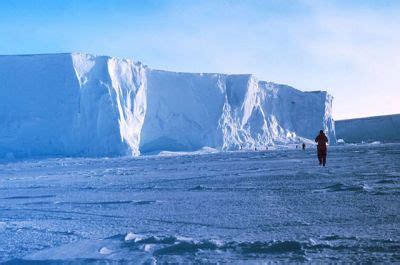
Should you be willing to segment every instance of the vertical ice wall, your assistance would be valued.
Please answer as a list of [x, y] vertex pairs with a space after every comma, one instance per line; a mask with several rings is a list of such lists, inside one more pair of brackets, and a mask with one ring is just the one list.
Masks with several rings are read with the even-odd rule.
[[392, 142], [400, 142], [400, 114], [393, 115], [378, 116], [363, 118], [352, 119], [336, 121], [335, 125], [336, 133], [338, 139], [343, 139], [347, 143], [353, 143], [372, 142], [377, 141], [389, 143]]
[[207, 146], [223, 150], [231, 150], [261, 148], [277, 143], [284, 144], [303, 141], [305, 139], [314, 139], [320, 129], [325, 129], [332, 142], [335, 142], [330, 109], [332, 98], [325, 92], [310, 92], [306, 93], [287, 86], [259, 81], [252, 75], [196, 74], [182, 73], [174, 73], [147, 69], [148, 88], [147, 111], [141, 135], [140, 148], [141, 152], [149, 152], [163, 150], [194, 150]]
[[[121, 140], [119, 126], [118, 122], [119, 114], [117, 106], [117, 96], [116, 89], [113, 88], [107, 63], [109, 59], [108, 57], [99, 57], [83, 54], [71, 54], [72, 66], [75, 72], [78, 82], [77, 91], [78, 89], [79, 104], [78, 108], [71, 108], [70, 112], [75, 114], [75, 122], [73, 125], [73, 133], [75, 137], [74, 143], [78, 143], [75, 152], [84, 155], [96, 155], [123, 154], [126, 148]], [[62, 89], [69, 89], [67, 86]]]
[[320, 129], [326, 129], [331, 140], [335, 141], [334, 126], [331, 115], [332, 97], [325, 92], [303, 92], [287, 86], [260, 81], [251, 75], [197, 74], [152, 70], [134, 61], [76, 53], [67, 54], [16, 56], [0, 56], [0, 155], [31, 156], [41, 155], [100, 156], [130, 155], [165, 150], [195, 150], [207, 146], [223, 150], [251, 149], [279, 143], [301, 142], [304, 138], [313, 139]]
[[267, 124], [274, 142], [285, 142], [285, 136], [292, 138], [296, 136], [309, 139], [314, 139], [319, 130], [324, 130], [332, 143], [336, 142], [334, 127], [334, 122], [332, 118], [332, 96], [325, 91], [303, 92], [286, 85], [281, 85], [269, 82], [260, 81], [259, 84], [263, 92], [263, 108], [265, 113], [267, 113]]
[[116, 94], [115, 98], [118, 109], [119, 117], [119, 127], [122, 141], [128, 144], [132, 155], [140, 155], [139, 147], [141, 132], [147, 108], [147, 97], [146, 92], [147, 88], [145, 70], [140, 64], [136, 66], [131, 60], [118, 60], [113, 58], [108, 60], [109, 75], [110, 73], [112, 87]]
[[76, 121], [76, 112], [79, 107], [79, 85], [75, 76], [70, 55], [66, 54], [52, 55], [14, 56], [0, 56], [0, 156], [28, 156], [44, 154], [62, 154], [74, 152], [75, 146], [75, 138], [72, 127]]
[[81, 99], [79, 115], [79, 127], [82, 133], [81, 139], [85, 142], [89, 142], [96, 141], [89, 146], [95, 146], [108, 154], [124, 154], [139, 155], [139, 150], [140, 134], [143, 123], [146, 110], [146, 88], [147, 90], [145, 70], [141, 64], [136, 64], [130, 60], [123, 60], [107, 57], [97, 57], [92, 55], [80, 54], [72, 54], [73, 65], [79, 82]]
[[146, 104], [146, 77], [144, 67], [129, 60], [119, 60], [103, 56], [96, 56], [76, 53], [76, 54], [31, 55], [23, 56], [0, 56], [0, 156], [25, 156], [55, 155], [88, 156], [139, 155], [138, 144], [140, 140], [140, 132], [144, 119]]

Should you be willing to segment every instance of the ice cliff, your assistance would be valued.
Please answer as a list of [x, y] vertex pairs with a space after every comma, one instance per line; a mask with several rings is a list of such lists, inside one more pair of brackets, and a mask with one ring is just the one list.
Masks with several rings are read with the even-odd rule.
[[0, 157], [9, 156], [25, 157], [32, 156], [105, 156], [134, 155], [165, 150], [176, 151], [188, 151], [208, 147], [224, 150], [263, 148], [269, 145], [292, 143], [314, 138], [320, 129], [324, 129], [333, 143], [336, 139], [334, 125], [331, 115], [332, 97], [325, 92], [302, 92], [291, 87], [258, 80], [252, 75], [203, 74], [169, 72], [151, 69], [135, 61], [79, 53], [67, 54], [0, 56]]
[[400, 142], [400, 114], [393, 115], [389, 115], [369, 117], [336, 121], [335, 123], [336, 129], [337, 139], [343, 139], [347, 143], [351, 143], [372, 142], [377, 141], [389, 143], [392, 142]]

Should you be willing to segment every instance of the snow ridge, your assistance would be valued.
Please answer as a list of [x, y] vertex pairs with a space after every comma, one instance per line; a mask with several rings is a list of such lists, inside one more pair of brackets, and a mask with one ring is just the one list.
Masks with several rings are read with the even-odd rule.
[[302, 92], [291, 87], [258, 80], [254, 75], [243, 75], [179, 73], [155, 70], [129, 60], [78, 53], [22, 56], [0, 56], [0, 156], [14, 156], [23, 157], [43, 155], [82, 156], [100, 156], [139, 155], [143, 153], [166, 151], [193, 151], [208, 147], [225, 150], [264, 148], [271, 145], [293, 143], [313, 138], [320, 129], [325, 129], [332, 142], [336, 141], [331, 111], [332, 97], [325, 92]]

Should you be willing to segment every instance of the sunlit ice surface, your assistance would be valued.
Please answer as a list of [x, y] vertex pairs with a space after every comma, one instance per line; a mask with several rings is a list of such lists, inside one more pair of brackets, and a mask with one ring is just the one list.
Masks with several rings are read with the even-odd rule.
[[318, 166], [315, 149], [296, 149], [176, 155], [146, 156], [134, 158], [61, 158], [0, 161], [0, 260], [12, 263], [37, 262], [52, 263], [85, 262], [186, 263], [232, 262], [238, 263], [289, 262], [400, 262], [400, 144], [330, 146], [326, 168]]

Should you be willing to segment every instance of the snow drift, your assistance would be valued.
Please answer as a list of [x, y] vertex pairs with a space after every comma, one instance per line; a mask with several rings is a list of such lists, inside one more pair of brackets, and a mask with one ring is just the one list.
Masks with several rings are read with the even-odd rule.
[[128, 60], [77, 53], [68, 54], [0, 56], [0, 156], [15, 156], [22, 157], [42, 155], [83, 156], [105, 156], [134, 155], [165, 150], [172, 151], [192, 151], [207, 147], [224, 150], [263, 148], [269, 145], [292, 143], [314, 138], [320, 129], [324, 129], [333, 143], [336, 139], [334, 125], [331, 115], [332, 96], [325, 92], [302, 92], [291, 87], [258, 80], [252, 75], [203, 74], [169, 72], [151, 69], [141, 64]]

